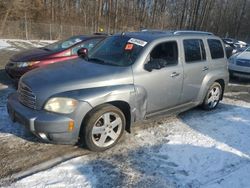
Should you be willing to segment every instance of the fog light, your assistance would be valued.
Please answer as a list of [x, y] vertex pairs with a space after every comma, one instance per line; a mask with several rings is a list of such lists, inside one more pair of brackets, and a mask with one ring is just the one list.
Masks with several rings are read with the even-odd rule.
[[70, 120], [68, 126], [68, 131], [71, 132], [73, 131], [74, 127], [74, 121], [72, 120]]

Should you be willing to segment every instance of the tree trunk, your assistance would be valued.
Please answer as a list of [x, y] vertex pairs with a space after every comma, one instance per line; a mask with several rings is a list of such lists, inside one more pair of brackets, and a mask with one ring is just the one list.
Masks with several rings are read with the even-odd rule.
[[115, 14], [114, 27], [113, 33], [116, 33], [117, 29], [118, 17], [118, 0], [115, 0]]
[[182, 29], [183, 27], [184, 17], [186, 12], [187, 0], [185, 0], [183, 6], [182, 10], [182, 14], [180, 22], [179, 29]]
[[6, 12], [4, 16], [4, 18], [1, 25], [0, 34], [1, 36], [4, 32], [4, 28], [9, 15], [12, 9], [13, 5], [15, 2], [15, 0], [13, 0], [9, 2], [9, 7], [8, 7]]
[[243, 3], [241, 10], [241, 11], [237, 25], [236, 30], [236, 35], [234, 36], [239, 37], [239, 33], [242, 21], [246, 11], [246, 8], [247, 0], [244, 0]]

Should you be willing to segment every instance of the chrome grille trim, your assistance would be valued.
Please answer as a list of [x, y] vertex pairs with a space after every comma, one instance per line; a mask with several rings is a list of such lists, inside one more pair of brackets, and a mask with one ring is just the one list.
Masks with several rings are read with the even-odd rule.
[[240, 59], [236, 60], [236, 65], [240, 66], [249, 67], [250, 67], [250, 60], [248, 59]]
[[19, 102], [28, 107], [34, 109], [36, 109], [36, 97], [34, 93], [32, 91], [28, 86], [21, 82], [20, 81], [18, 88], [18, 98]]

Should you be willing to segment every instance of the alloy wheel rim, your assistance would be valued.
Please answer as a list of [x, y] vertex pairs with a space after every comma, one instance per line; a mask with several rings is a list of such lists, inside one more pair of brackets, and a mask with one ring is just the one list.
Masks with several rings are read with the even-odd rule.
[[122, 120], [120, 116], [116, 113], [112, 112], [107, 112], [98, 118], [98, 119], [95, 123], [92, 129], [92, 141], [95, 142], [93, 143], [99, 147], [107, 147], [113, 144], [119, 137], [121, 133], [122, 129]]
[[209, 108], [213, 108], [218, 104], [220, 97], [221, 92], [219, 87], [217, 86], [216, 86], [212, 88], [209, 93], [207, 102], [209, 107]]

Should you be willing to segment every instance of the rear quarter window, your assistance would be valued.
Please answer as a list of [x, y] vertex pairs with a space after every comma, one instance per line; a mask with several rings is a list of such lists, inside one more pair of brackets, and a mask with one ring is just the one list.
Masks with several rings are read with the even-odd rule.
[[207, 42], [208, 40], [208, 44], [210, 51], [212, 59], [215, 59], [224, 58], [224, 52], [223, 47], [220, 40], [214, 39], [208, 39]]

